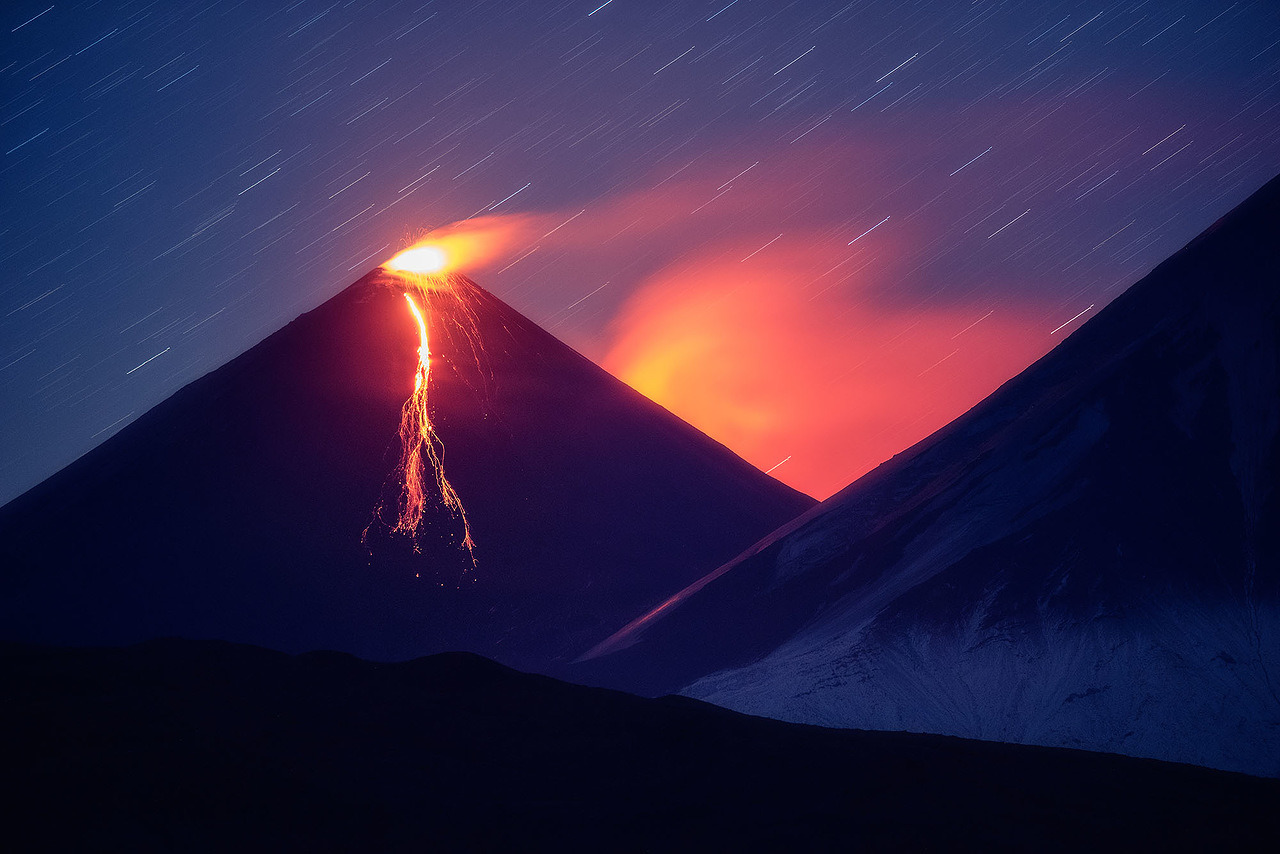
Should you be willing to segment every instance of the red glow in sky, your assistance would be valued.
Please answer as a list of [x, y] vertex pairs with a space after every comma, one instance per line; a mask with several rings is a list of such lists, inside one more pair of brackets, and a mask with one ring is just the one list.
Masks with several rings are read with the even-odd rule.
[[853, 292], [835, 312], [830, 302], [816, 302], [786, 264], [747, 271], [728, 262], [665, 270], [625, 305], [604, 365], [619, 377], [775, 477], [817, 498], [826, 498], [889, 457], [948, 423], [1050, 347], [1037, 321], [1013, 311], [971, 306], [923, 306], [910, 310], [888, 306]]
[[[851, 198], [816, 204], [803, 190], [834, 179], [865, 190], [868, 199], [883, 195], [874, 175], [896, 155], [869, 145], [818, 140], [809, 148], [757, 153], [752, 161], [689, 167], [679, 175], [596, 204], [588, 211], [570, 210], [512, 219], [490, 217], [486, 226], [509, 240], [509, 258], [493, 259], [495, 271], [529, 269], [550, 288], [563, 289], [566, 312], [537, 320], [593, 358], [618, 377], [774, 477], [822, 499], [960, 415], [1052, 347], [1052, 306], [1008, 297], [996, 281], [937, 298], [926, 294], [938, 285], [918, 272], [920, 253], [936, 233], [951, 227], [943, 212], [902, 216], [908, 201], [862, 208]], [[519, 294], [527, 283], [497, 276], [498, 288]]]

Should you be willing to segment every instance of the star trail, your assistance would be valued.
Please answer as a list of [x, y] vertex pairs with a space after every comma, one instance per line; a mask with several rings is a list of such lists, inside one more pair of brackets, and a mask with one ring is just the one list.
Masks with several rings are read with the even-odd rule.
[[168, 395], [322, 302], [429, 229], [472, 218], [494, 218], [515, 235], [501, 256], [468, 274], [538, 323], [762, 468], [820, 498], [949, 420], [1037, 357], [1280, 169], [1280, 5], [1242, 2], [764, 2], [207, 2], [45, 3], [7, 3], [2, 19], [3, 276], [0, 287], [0, 501], [12, 498], [107, 438]]

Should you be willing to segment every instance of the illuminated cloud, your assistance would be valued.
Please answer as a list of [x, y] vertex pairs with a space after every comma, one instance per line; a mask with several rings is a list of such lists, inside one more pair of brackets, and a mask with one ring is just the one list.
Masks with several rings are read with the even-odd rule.
[[614, 374], [763, 469], [801, 490], [821, 499], [958, 416], [1047, 349], [1051, 343], [1037, 317], [1010, 307], [922, 305], [901, 308], [878, 301], [854, 280], [842, 283], [840, 295], [815, 297], [818, 285], [807, 281], [799, 255], [811, 263], [825, 248], [798, 239], [777, 262], [751, 267], [721, 260], [673, 267], [652, 278], [628, 301], [614, 325], [614, 339], [603, 363]]
[[[811, 148], [687, 169], [678, 177], [596, 207], [581, 227], [568, 226], [558, 234], [578, 254], [612, 246], [620, 256], [647, 257], [647, 269], [630, 281], [616, 282], [617, 298], [594, 354], [608, 370], [761, 468], [809, 494], [823, 498], [955, 418], [1054, 344], [1043, 321], [1043, 307], [1002, 297], [999, 288], [970, 288], [963, 296], [925, 297], [918, 252], [947, 223], [911, 212], [910, 200], [861, 205], [858, 198], [885, 199], [883, 170], [891, 155], [866, 145], [815, 142]], [[854, 191], [838, 199], [817, 190], [837, 181]]]

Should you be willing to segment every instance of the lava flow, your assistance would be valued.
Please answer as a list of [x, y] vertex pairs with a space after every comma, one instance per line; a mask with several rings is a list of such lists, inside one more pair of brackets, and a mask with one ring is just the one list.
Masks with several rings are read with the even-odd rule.
[[[411, 248], [394, 257], [384, 267], [393, 272], [403, 288], [403, 296], [416, 323], [419, 335], [418, 361], [412, 393], [402, 407], [399, 434], [401, 449], [399, 468], [400, 492], [397, 515], [392, 530], [413, 537], [415, 549], [425, 507], [430, 498], [427, 485], [429, 480], [434, 484], [434, 492], [446, 509], [460, 519], [463, 529], [463, 547], [467, 549], [475, 565], [474, 544], [466, 514], [458, 494], [446, 476], [443, 467], [443, 444], [433, 426], [429, 404], [431, 357], [429, 334], [429, 318], [432, 295], [448, 295], [460, 299], [457, 289], [461, 285], [443, 273], [449, 261], [442, 249], [427, 246]], [[430, 479], [425, 475], [428, 467], [432, 470]]]

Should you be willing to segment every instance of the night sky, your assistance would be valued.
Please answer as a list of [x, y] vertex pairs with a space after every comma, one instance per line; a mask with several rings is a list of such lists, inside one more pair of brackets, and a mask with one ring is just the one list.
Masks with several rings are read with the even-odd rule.
[[13, 497], [104, 440], [165, 397], [336, 293], [427, 230], [467, 218], [495, 251], [467, 274], [567, 342], [774, 475], [820, 498], [944, 424], [1036, 358], [1280, 169], [1280, 2], [764, 2], [293, 2], [4, 3], [2, 32], [3, 262], [0, 310], [0, 502]]

